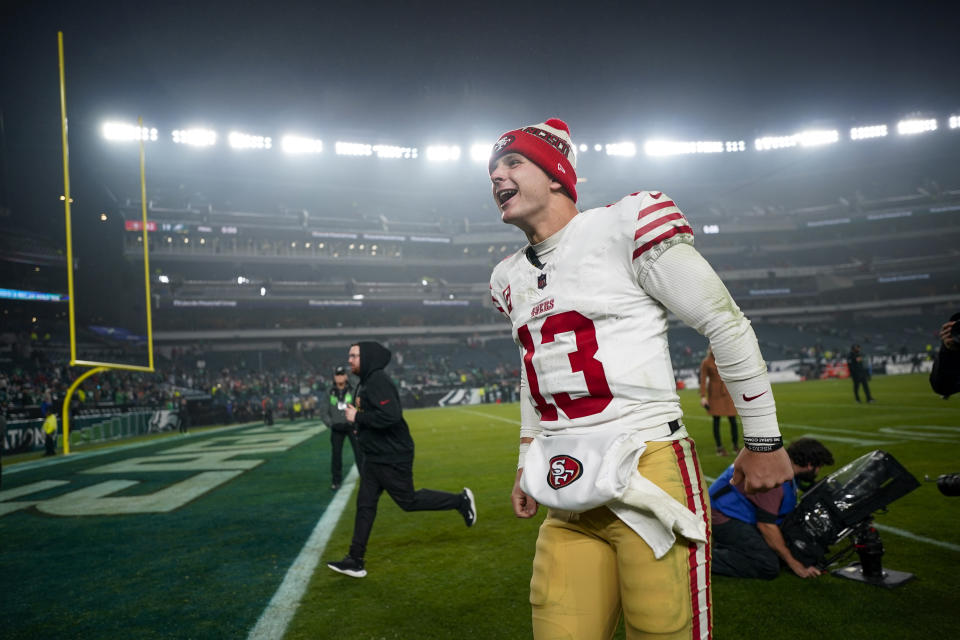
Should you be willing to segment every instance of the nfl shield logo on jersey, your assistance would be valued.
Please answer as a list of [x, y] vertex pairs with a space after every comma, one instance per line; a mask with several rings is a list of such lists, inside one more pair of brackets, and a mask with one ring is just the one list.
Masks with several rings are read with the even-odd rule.
[[542, 289], [546, 287], [547, 281], [546, 274], [540, 274], [538, 277], [537, 284], [539, 289]]
[[584, 470], [580, 461], [568, 455], [559, 455], [551, 458], [549, 462], [548, 484], [556, 490], [569, 485], [581, 477]]

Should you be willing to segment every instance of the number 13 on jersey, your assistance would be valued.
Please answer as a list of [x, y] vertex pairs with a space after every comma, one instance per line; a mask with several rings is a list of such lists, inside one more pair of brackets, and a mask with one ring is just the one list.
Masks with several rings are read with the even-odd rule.
[[[558, 407], [570, 420], [600, 413], [611, 403], [612, 396], [601, 361], [595, 358], [598, 348], [594, 322], [576, 311], [566, 311], [546, 318], [540, 329], [540, 343], [536, 344], [528, 324], [518, 328], [518, 338], [524, 350], [523, 362], [531, 395], [535, 402], [542, 421], [558, 421]], [[542, 353], [559, 348], [555, 341], [556, 335], [573, 331], [577, 348], [567, 354], [572, 373], [581, 373], [585, 379], [588, 395], [572, 399], [569, 393], [562, 391], [551, 393], [553, 403], [547, 402], [542, 393], [533, 360], [536, 350]]]

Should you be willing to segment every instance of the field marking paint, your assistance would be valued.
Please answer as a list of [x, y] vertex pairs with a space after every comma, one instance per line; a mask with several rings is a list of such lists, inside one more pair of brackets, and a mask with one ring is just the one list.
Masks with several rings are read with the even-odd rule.
[[134, 473], [165, 471], [200, 472], [150, 494], [127, 496], [110, 495], [140, 484], [135, 480], [110, 480], [48, 499], [18, 502], [0, 502], [0, 517], [24, 508], [35, 507], [38, 512], [67, 517], [170, 512], [194, 500], [263, 463], [262, 459], [233, 459], [234, 456], [278, 452], [290, 449], [327, 430], [321, 421], [265, 428], [254, 427], [245, 433], [202, 439], [183, 445], [168, 441], [172, 446], [144, 457], [135, 457], [80, 471], [85, 474]]
[[[873, 526], [878, 529], [896, 535], [917, 541], [926, 543], [950, 550], [960, 552], [960, 545], [938, 540], [923, 536], [904, 530], [874, 522]], [[705, 481], [712, 484], [717, 478], [704, 474]]]
[[55, 498], [37, 503], [37, 510], [47, 514], [66, 517], [90, 516], [97, 515], [108, 516], [130, 514], [159, 513], [168, 513], [202, 496], [243, 473], [243, 469], [228, 471], [208, 471], [201, 473], [151, 494], [132, 496], [112, 496], [110, 495], [137, 485], [138, 481], [121, 479], [102, 482]]
[[955, 443], [960, 441], [960, 427], [952, 426], [924, 425], [899, 425], [895, 426], [883, 427], [878, 430], [883, 433], [927, 441], [935, 441], [945, 443]]
[[[934, 407], [926, 405], [911, 405], [891, 403], [875, 403], [864, 407], [854, 402], [849, 404], [835, 403], [814, 403], [805, 401], [801, 404], [805, 407], [818, 407], [829, 408], [854, 409], [868, 411], [875, 411], [881, 409], [885, 410], [897, 408], [912, 411], [956, 412], [958, 410], [954, 407]], [[932, 393], [926, 397], [935, 398]]]
[[926, 543], [953, 551], [960, 552], [960, 545], [946, 542], [918, 535], [911, 532], [874, 522], [873, 526], [879, 530], [891, 533], [917, 541]]
[[[123, 444], [90, 451], [75, 452], [67, 456], [57, 456], [49, 459], [45, 458], [22, 462], [7, 462], [3, 473], [11, 474], [32, 469], [40, 468], [98, 456], [157, 444], [164, 441], [158, 438], [134, 443]], [[257, 422], [250, 422], [237, 425], [208, 430], [194, 434], [188, 434], [173, 436], [178, 439], [193, 437], [210, 433], [221, 433], [252, 426], [263, 423]]]
[[[801, 424], [785, 423], [780, 422], [780, 428], [805, 431], [801, 436], [808, 437], [813, 437], [823, 440], [840, 442], [857, 446], [869, 447], [886, 446], [898, 443], [902, 441], [886, 439], [872, 439], [863, 436], [878, 435], [871, 432], [866, 432], [844, 429], [827, 428]], [[690, 419], [704, 421], [713, 420], [709, 416], [684, 416], [685, 420]], [[842, 435], [831, 435], [833, 434], [847, 434], [861, 437], [846, 437]]]
[[6, 490], [7, 491], [0, 491], [0, 517], [21, 509], [25, 509], [33, 506], [40, 501], [15, 501], [13, 499], [69, 484], [69, 481], [59, 480], [44, 480]]
[[457, 409], [462, 412], [471, 414], [494, 420], [500, 421], [519, 426], [519, 420], [515, 419], [510, 419], [488, 414], [483, 412], [475, 411], [458, 407]]
[[283, 581], [248, 636], [248, 640], [282, 640], [288, 626], [300, 602], [333, 531], [347, 504], [359, 475], [354, 465], [341, 487], [321, 517], [303, 548], [289, 569]]
[[885, 440], [873, 440], [833, 435], [829, 433], [807, 430], [799, 437], [812, 438], [820, 440], [836, 442], [864, 447], [871, 447], [888, 446], [893, 444], [897, 444], [901, 441]]

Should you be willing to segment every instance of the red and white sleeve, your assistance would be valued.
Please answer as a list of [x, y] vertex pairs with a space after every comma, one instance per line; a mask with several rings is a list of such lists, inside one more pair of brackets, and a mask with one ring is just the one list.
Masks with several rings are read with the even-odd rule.
[[648, 269], [664, 251], [677, 244], [693, 244], [693, 230], [683, 214], [671, 198], [661, 192], [645, 191], [634, 195], [639, 196], [635, 221], [633, 225], [633, 250], [632, 257], [634, 270], [641, 285], [646, 278]]

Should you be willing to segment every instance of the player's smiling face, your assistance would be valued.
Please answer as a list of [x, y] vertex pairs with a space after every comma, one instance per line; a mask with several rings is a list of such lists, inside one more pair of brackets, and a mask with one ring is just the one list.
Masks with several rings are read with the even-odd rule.
[[498, 159], [491, 174], [493, 197], [500, 211], [502, 222], [523, 226], [530, 216], [545, 209], [550, 195], [552, 179], [541, 168], [521, 154], [509, 153]]

